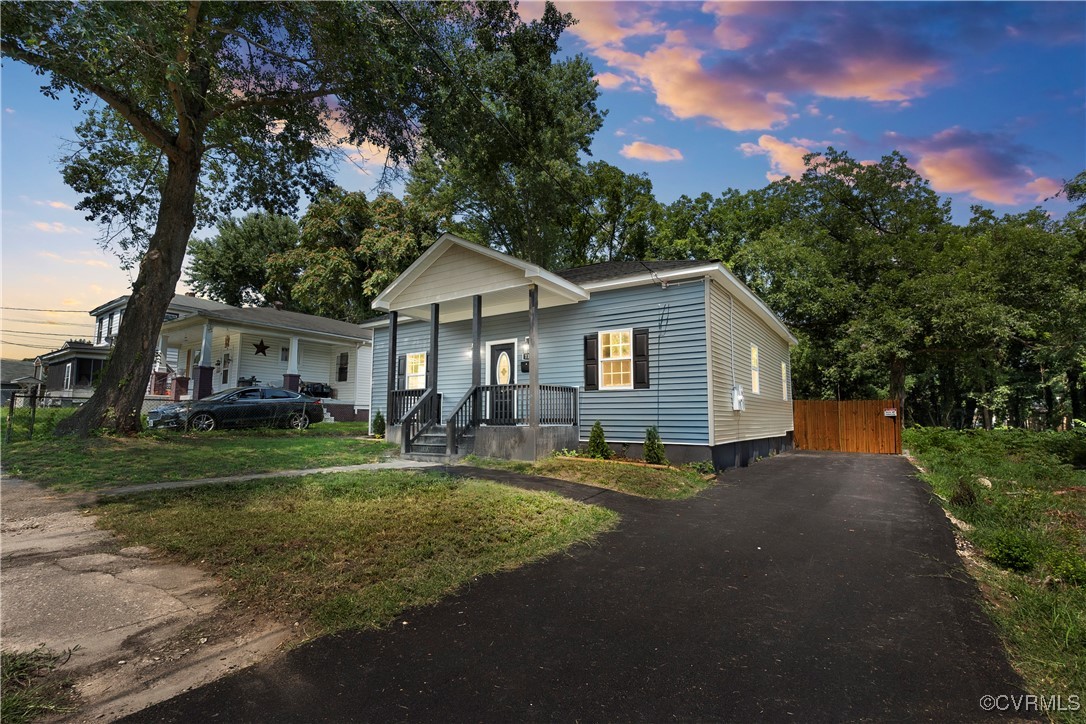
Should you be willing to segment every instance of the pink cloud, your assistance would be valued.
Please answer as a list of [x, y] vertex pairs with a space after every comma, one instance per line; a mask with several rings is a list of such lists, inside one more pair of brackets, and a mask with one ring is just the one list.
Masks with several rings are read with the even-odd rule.
[[902, 144], [914, 157], [912, 164], [919, 173], [930, 181], [933, 189], [945, 193], [965, 193], [980, 201], [1002, 205], [1014, 205], [1031, 202], [1040, 202], [1053, 195], [1062, 186], [1059, 181], [1046, 177], [1039, 177], [1021, 161], [1029, 156], [1028, 150], [998, 135], [973, 132], [957, 127], [952, 127], [925, 139], [904, 139]]
[[602, 88], [609, 90], [619, 88], [627, 82], [627, 79], [622, 76], [609, 72], [603, 72], [595, 76], [595, 79]]
[[627, 158], [657, 162], [679, 161], [683, 159], [682, 153], [677, 149], [655, 144], [639, 141], [624, 145], [619, 154]]
[[37, 230], [47, 233], [64, 234], [78, 234], [83, 233], [77, 228], [69, 226], [60, 222], [44, 222], [38, 221], [32, 223], [32, 227]]
[[825, 145], [806, 139], [792, 139], [793, 143], [788, 143], [770, 135], [761, 135], [756, 143], [743, 143], [738, 148], [747, 156], [763, 155], [768, 156], [770, 164], [770, 171], [766, 173], [766, 178], [770, 181], [780, 180], [787, 176], [798, 178], [802, 176], [806, 169], [804, 157], [811, 152], [810, 146]]
[[701, 63], [702, 51], [684, 45], [661, 45], [642, 56], [619, 50], [602, 49], [598, 52], [608, 59], [612, 64], [634, 73], [649, 83], [655, 92], [657, 101], [679, 119], [708, 118], [714, 125], [737, 131], [769, 128], [785, 122], [788, 116], [784, 108], [791, 104], [783, 95], [750, 86], [741, 81], [707, 72]]

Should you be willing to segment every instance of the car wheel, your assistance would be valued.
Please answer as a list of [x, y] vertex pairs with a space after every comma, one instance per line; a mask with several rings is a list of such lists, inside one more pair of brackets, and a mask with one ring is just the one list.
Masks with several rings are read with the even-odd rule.
[[303, 430], [308, 427], [310, 422], [308, 416], [301, 412], [294, 412], [289, 415], [287, 422], [290, 428], [299, 430]]
[[189, 418], [188, 423], [189, 430], [200, 432], [205, 432], [214, 430], [216, 426], [216, 420], [210, 413], [200, 412]]

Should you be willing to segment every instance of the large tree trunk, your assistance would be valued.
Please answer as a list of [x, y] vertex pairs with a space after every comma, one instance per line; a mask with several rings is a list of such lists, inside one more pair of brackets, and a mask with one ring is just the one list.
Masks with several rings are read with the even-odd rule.
[[200, 153], [193, 151], [176, 161], [170, 160], [160, 203], [155, 231], [150, 240], [124, 314], [116, 343], [92, 397], [74, 414], [57, 425], [56, 434], [74, 434], [84, 437], [98, 430], [118, 434], [131, 434], [141, 430], [141, 410], [157, 348], [159, 332], [179, 279], [189, 237], [195, 225], [194, 204], [200, 166]]
[[889, 391], [891, 399], [903, 404], [905, 393], [905, 361], [899, 358], [893, 358], [890, 364], [890, 380]]

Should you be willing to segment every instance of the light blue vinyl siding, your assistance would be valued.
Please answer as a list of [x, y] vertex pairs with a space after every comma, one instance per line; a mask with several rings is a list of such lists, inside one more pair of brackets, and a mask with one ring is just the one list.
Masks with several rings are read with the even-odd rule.
[[[539, 383], [583, 387], [583, 349], [584, 335], [613, 329], [648, 328], [650, 335], [650, 389], [580, 392], [581, 438], [586, 440], [594, 420], [601, 420], [609, 442], [643, 442], [647, 426], [656, 425], [664, 442], [708, 445], [708, 401], [704, 281], [694, 280], [662, 288], [652, 285], [593, 293], [591, 299], [583, 303], [539, 310], [539, 340], [533, 340], [532, 363], [539, 361]], [[443, 420], [470, 386], [471, 320], [440, 325], [438, 389], [443, 396]], [[527, 312], [483, 318], [483, 342], [518, 338], [518, 345], [528, 333]], [[375, 330], [373, 360], [373, 408], [385, 410], [389, 332], [386, 327]], [[429, 343], [429, 323], [411, 322], [398, 325], [398, 354], [426, 351]], [[528, 383], [528, 376], [517, 367], [517, 383]]]

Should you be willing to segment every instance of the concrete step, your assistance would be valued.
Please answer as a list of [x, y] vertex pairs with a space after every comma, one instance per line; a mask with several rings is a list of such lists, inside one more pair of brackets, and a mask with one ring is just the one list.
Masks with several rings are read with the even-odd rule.
[[400, 456], [404, 459], [422, 462], [429, 462], [437, 464], [448, 464], [457, 462], [463, 455], [457, 455], [451, 456], [445, 455], [443, 451], [442, 454], [413, 451], [413, 452]]

